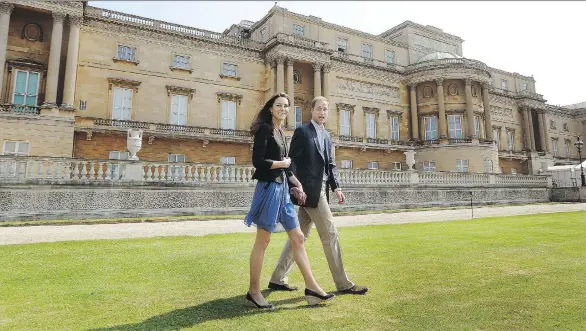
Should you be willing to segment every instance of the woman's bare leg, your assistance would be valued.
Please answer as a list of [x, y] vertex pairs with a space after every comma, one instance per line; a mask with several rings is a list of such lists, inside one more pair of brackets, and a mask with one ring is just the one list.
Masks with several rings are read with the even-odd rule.
[[325, 295], [327, 294], [317, 283], [312, 273], [311, 268], [307, 254], [304, 244], [305, 239], [303, 234], [300, 229], [301, 228], [296, 228], [287, 232], [291, 241], [292, 250], [293, 250], [294, 259], [298, 266], [303, 276], [306, 288], [311, 290], [321, 295]]
[[267, 303], [262, 294], [260, 290], [260, 278], [262, 267], [265, 251], [270, 241], [270, 233], [263, 229], [257, 227], [257, 233], [256, 238], [250, 257], [250, 283], [249, 292], [258, 305], [266, 305]]

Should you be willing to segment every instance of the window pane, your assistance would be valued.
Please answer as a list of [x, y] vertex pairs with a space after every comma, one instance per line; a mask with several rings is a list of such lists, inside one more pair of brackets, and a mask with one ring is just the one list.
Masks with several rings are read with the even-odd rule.
[[15, 95], [14, 98], [14, 104], [16, 104], [20, 105], [25, 104], [24, 99], [25, 101], [25, 97], [22, 95]]
[[18, 93], [21, 94], [25, 93], [26, 89], [27, 76], [27, 72], [17, 71], [17, 74], [15, 84], [14, 93]]
[[27, 153], [28, 155], [29, 149], [29, 143], [27, 142], [19, 142], [18, 147], [18, 152], [21, 153]]
[[30, 95], [37, 95], [38, 84], [39, 78], [39, 74], [35, 72], [30, 72], [29, 75], [27, 87], [27, 94]]
[[5, 142], [4, 147], [4, 153], [15, 153], [16, 151], [16, 142]]

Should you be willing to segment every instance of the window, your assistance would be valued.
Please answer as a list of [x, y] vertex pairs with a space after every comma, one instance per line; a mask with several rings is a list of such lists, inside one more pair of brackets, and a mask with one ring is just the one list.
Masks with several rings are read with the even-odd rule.
[[570, 142], [571, 141], [566, 140], [565, 143], [566, 156], [569, 158], [571, 157]]
[[347, 43], [348, 43], [347, 39], [343, 38], [337, 38], [337, 51], [340, 52], [346, 53], [347, 51]]
[[352, 160], [341, 160], [341, 168], [344, 169], [352, 169], [353, 165], [352, 164]]
[[387, 64], [393, 64], [394, 62], [394, 52], [391, 50], [387, 50], [389, 49], [385, 50], [385, 57]]
[[456, 171], [459, 172], [468, 172], [469, 168], [468, 167], [468, 160], [463, 160], [457, 159], [456, 162]]
[[171, 105], [170, 124], [179, 125], [187, 125], [187, 112], [188, 96], [184, 95], [171, 95]]
[[[109, 164], [108, 167], [108, 171], [110, 178], [115, 179], [120, 179], [123, 177], [125, 170], [125, 165], [123, 164]], [[109, 154], [109, 159], [112, 160], [128, 160], [129, 156], [129, 152], [119, 151], [110, 151]]]
[[397, 141], [400, 140], [399, 127], [399, 116], [391, 116], [390, 119], [390, 139], [393, 140]]
[[424, 161], [423, 165], [424, 167], [424, 171], [429, 172], [436, 171], [436, 165], [435, 161]]
[[221, 100], [221, 129], [229, 129], [236, 130], [236, 102], [234, 101]]
[[137, 48], [128, 46], [118, 45], [117, 58], [119, 60], [121, 60], [133, 62], [137, 62], [136, 59], [136, 49]]
[[231, 156], [227, 156], [229, 157], [221, 157], [220, 160], [220, 164], [225, 165], [234, 165], [235, 163], [235, 157]]
[[341, 110], [340, 113], [340, 135], [345, 136], [349, 136], [351, 135], [350, 118], [350, 111], [346, 110]]
[[295, 24], [293, 24], [293, 31], [292, 29], [293, 34], [298, 35], [304, 36], [304, 26], [299, 25]]
[[132, 107], [133, 89], [124, 88], [118, 87], [113, 88], [114, 93], [113, 98], [112, 119], [119, 120], [130, 120], [131, 118]]
[[190, 57], [188, 56], [174, 55], [173, 60], [173, 67], [184, 69], [190, 69], [190, 65], [189, 63]]
[[298, 70], [294, 70], [293, 75], [293, 82], [296, 84], [301, 84], [301, 75], [299, 71]]
[[87, 100], [79, 100], [79, 109], [77, 110], [83, 111], [87, 109]]
[[392, 165], [392, 169], [395, 170], [401, 170], [401, 162], [393, 162]]
[[553, 156], [556, 157], [558, 156], [558, 139], [552, 139], [552, 146]]
[[260, 30], [260, 33], [261, 37], [264, 37], [266, 33], [267, 28], [266, 26], [264, 27]]
[[438, 139], [437, 124], [437, 116], [431, 116], [427, 117], [424, 117], [424, 129], [425, 127], [424, 138], [426, 140], [434, 140]]
[[294, 106], [295, 116], [295, 123], [294, 128], [300, 127], [302, 124], [302, 110], [300, 106]]
[[448, 120], [449, 138], [454, 138], [456, 139], [463, 138], [462, 125], [462, 116], [460, 115], [448, 115]]
[[508, 90], [508, 81], [503, 79], [502, 81], [501, 79], [501, 89], [504, 90]]
[[493, 131], [493, 138], [496, 144], [498, 150], [499, 148], [500, 150], [500, 129], [495, 128]]
[[527, 90], [527, 83], [524, 83], [524, 82], [520, 84], [520, 90], [523, 91]]
[[371, 161], [369, 162], [368, 163], [368, 169], [373, 170], [379, 169], [378, 168], [378, 161]]
[[367, 138], [376, 138], [376, 114], [370, 113], [366, 113], [366, 124]]
[[365, 58], [372, 58], [372, 46], [368, 44], [362, 44], [362, 56]]
[[20, 105], [37, 106], [39, 79], [39, 72], [33, 72], [17, 70], [16, 75], [13, 97], [12, 102], [14, 104]]
[[237, 65], [235, 64], [224, 62], [222, 68], [222, 75], [230, 77], [236, 77], [237, 75]]
[[507, 133], [507, 144], [509, 152], [514, 150], [514, 131], [508, 130]]
[[480, 136], [480, 120], [478, 116], [474, 116], [474, 125], [475, 131], [474, 136], [477, 138], [481, 137]]
[[492, 160], [488, 159], [486, 159], [484, 160], [484, 164], [485, 172], [488, 173], [492, 173], [493, 164]]
[[3, 155], [9, 155], [26, 156], [29, 154], [30, 144], [29, 142], [21, 141], [6, 141], [4, 142], [3, 151]]
[[515, 168], [511, 168], [511, 174], [515, 174], [516, 176], [517, 172], [517, 169]]
[[171, 163], [181, 163], [186, 162], [185, 154], [169, 154], [168, 157], [168, 162]]

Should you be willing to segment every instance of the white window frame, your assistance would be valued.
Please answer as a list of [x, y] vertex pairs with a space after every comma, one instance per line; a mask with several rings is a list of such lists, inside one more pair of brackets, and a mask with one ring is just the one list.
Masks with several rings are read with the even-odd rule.
[[436, 164], [435, 160], [431, 160], [433, 161], [424, 161], [423, 164], [423, 170], [427, 172], [431, 172], [436, 171]]
[[389, 125], [390, 129], [390, 134], [389, 136], [390, 140], [399, 141], [400, 139], [400, 117], [398, 116], [390, 116], [390, 121]]
[[180, 94], [172, 94], [171, 97], [170, 120], [169, 118], [170, 124], [176, 125], [180, 125], [184, 126], [187, 125], [187, 116], [188, 112], [189, 96]]
[[377, 170], [378, 168], [378, 161], [369, 161], [367, 165], [368, 169], [373, 170]]
[[[437, 140], [438, 138], [438, 133], [437, 116], [426, 116], [423, 118], [424, 128], [424, 140]], [[429, 125], [429, 129], [428, 131], [428, 127]]]
[[[387, 64], [393, 64], [394, 62], [395, 53], [394, 51], [389, 49], [385, 49], [385, 60]], [[390, 57], [389, 56], [390, 54]], [[390, 59], [390, 62], [389, 60]]]
[[[236, 130], [237, 107], [237, 103], [235, 101], [227, 100], [221, 100], [220, 105], [220, 117], [221, 119], [220, 124], [221, 129], [230, 130]], [[229, 110], [227, 105], [231, 105]], [[231, 114], [233, 111], [233, 117]]]
[[292, 33], [295, 35], [304, 36], [305, 26], [293, 23], [292, 28]]
[[501, 131], [502, 130], [494, 128], [496, 129], [493, 129], [493, 138], [496, 144], [498, 151], [500, 148], [500, 135]]
[[300, 127], [302, 124], [302, 110], [300, 106], [294, 106], [294, 113], [295, 119], [294, 128]]
[[571, 157], [570, 141], [566, 140], [565, 143], [566, 156], [569, 158]]
[[220, 157], [220, 164], [223, 165], [235, 165], [236, 163], [235, 157], [233, 156], [224, 156]]
[[448, 124], [448, 130], [449, 138], [456, 139], [462, 139], [463, 137], [462, 124], [463, 119], [462, 115], [456, 114], [458, 115], [449, 115], [447, 116]]
[[[223, 76], [232, 77], [237, 77], [238, 75], [238, 65], [234, 63], [227, 62], [223, 62], [222, 65], [222, 74]], [[234, 70], [231, 69], [232, 65], [234, 69]]]
[[[338, 52], [348, 53], [348, 40], [347, 38], [337, 37], [336, 42], [336, 48]], [[342, 49], [344, 50], [339, 50]], [[344, 47], [341, 47], [342, 46]]]
[[[3, 144], [3, 151], [2, 155], [9, 155], [24, 156], [28, 156], [30, 152], [30, 141], [19, 141], [5, 140]], [[7, 151], [7, 144], [9, 144], [10, 143], [14, 143], [14, 151], [10, 152], [11, 151]], [[26, 152], [21, 152], [19, 151], [21, 146], [22, 145], [26, 145]]]
[[402, 170], [401, 166], [401, 162], [392, 162], [392, 170]]
[[168, 154], [168, 162], [171, 163], [184, 163], [186, 162], [186, 158], [185, 154]]
[[514, 149], [514, 131], [509, 130], [508, 132], [507, 130], [507, 147], [509, 151], [513, 151]]
[[[114, 86], [112, 89], [113, 96], [112, 99], [112, 112], [111, 117], [115, 120], [131, 120], [132, 116], [132, 112], [134, 93], [134, 89], [130, 88], [122, 87], [118, 86]], [[122, 93], [122, 103], [117, 108], [116, 101], [116, 97], [117, 93]], [[129, 103], [125, 102], [125, 98], [130, 94]], [[119, 109], [118, 111], [115, 109]]]
[[[173, 57], [173, 61], [172, 66], [176, 68], [189, 70], [190, 68], [191, 70], [190, 61], [190, 56], [184, 55], [174, 54]], [[184, 60], [182, 61], [177, 61], [179, 60]]]
[[480, 117], [478, 116], [474, 116], [474, 128], [475, 132], [474, 133], [476, 138], [480, 138]]
[[[351, 114], [350, 110], [340, 110], [340, 117], [339, 121], [340, 127], [340, 135], [345, 136], [351, 136], [351, 117], [350, 119]], [[345, 119], [347, 119], [347, 123], [343, 123]]]
[[[365, 58], [372, 59], [373, 57], [373, 48], [372, 44], [363, 43], [361, 48], [362, 52], [362, 57]], [[368, 52], [365, 51], [369, 50], [368, 51]], [[370, 54], [367, 54], [368, 53]], [[367, 55], [369, 56], [366, 56]]]
[[469, 172], [469, 164], [468, 160], [457, 159], [456, 162], [456, 171], [459, 172]]
[[[137, 62], [136, 57], [136, 47], [126, 45], [118, 44], [117, 47], [117, 59], [120, 60], [132, 62]], [[120, 51], [123, 50], [122, 52]]]
[[366, 113], [366, 134], [367, 138], [377, 139], [376, 138], [377, 127], [376, 122], [376, 114], [372, 113]]
[[508, 90], [508, 80], [504, 79], [501, 79], [501, 89], [504, 90]]
[[[40, 72], [34, 71], [17, 70], [19, 69], [15, 70], [13, 90], [12, 97], [12, 104], [16, 104], [15, 102], [15, 98], [17, 94], [16, 91], [16, 85], [17, 81], [18, 73], [21, 72], [26, 74], [25, 85], [25, 89], [24, 94], [22, 94], [24, 103], [21, 105], [26, 105], [27, 98], [34, 96], [35, 100], [34, 104], [28, 106], [37, 106], [39, 93], [39, 88], [40, 84], [41, 76]], [[31, 73], [37, 74], [38, 80], [37, 78], [36, 94], [29, 94], [28, 91], [29, 78]]]
[[341, 160], [341, 168], [344, 169], [351, 169], [353, 168], [353, 164], [352, 160]]

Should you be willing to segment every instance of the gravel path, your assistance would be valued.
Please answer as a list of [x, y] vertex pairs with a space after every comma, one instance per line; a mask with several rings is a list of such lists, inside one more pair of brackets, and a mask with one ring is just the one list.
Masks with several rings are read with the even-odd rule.
[[[244, 225], [242, 220], [215, 220], [211, 221], [193, 221], [171, 222], [79, 225], [47, 226], [7, 227], [0, 228], [0, 245], [82, 240], [163, 237], [168, 236], [201, 236], [211, 234], [218, 234], [248, 232], [256, 232], [255, 228], [249, 228]], [[415, 211], [385, 214], [377, 214], [342, 216], [335, 217], [335, 222], [338, 227], [365, 225], [413, 223], [445, 221], [471, 219], [471, 209], [457, 209], [452, 210]], [[514, 206], [474, 208], [474, 218], [497, 216], [508, 216], [545, 213], [583, 211], [586, 218], [586, 203], [578, 203], [574, 204], [545, 204]]]

